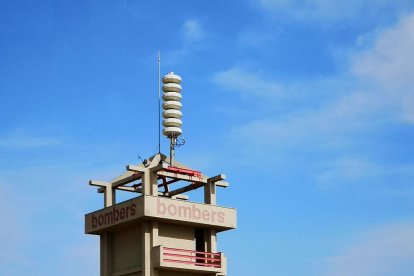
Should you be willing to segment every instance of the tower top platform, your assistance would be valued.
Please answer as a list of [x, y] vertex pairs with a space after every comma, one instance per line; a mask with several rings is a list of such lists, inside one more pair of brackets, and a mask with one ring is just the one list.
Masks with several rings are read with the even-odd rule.
[[205, 203], [216, 205], [215, 192], [215, 187], [221, 187], [225, 188], [230, 185], [224, 181], [226, 177], [224, 174], [219, 174], [212, 177], [208, 177], [199, 171], [193, 169], [175, 160], [173, 167], [169, 164], [167, 156], [160, 154], [156, 154], [138, 165], [127, 165], [124, 173], [108, 182], [94, 180], [90, 180], [89, 184], [93, 186], [98, 186], [98, 193], [104, 193], [105, 197], [105, 207], [111, 206], [116, 203], [115, 195], [117, 190], [156, 196], [165, 197], [175, 199], [187, 200], [188, 196], [183, 193], [203, 187], [214, 185], [214, 194], [209, 198], [205, 198]]

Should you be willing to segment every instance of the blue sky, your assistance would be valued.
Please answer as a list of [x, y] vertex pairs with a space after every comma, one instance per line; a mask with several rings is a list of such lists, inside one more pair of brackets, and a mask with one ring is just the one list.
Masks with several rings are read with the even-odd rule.
[[[0, 5], [0, 219], [0, 275], [98, 275], [98, 238], [83, 234], [83, 215], [102, 206], [102, 197], [86, 184], [89, 179], [109, 180], [123, 172], [126, 164], [135, 164], [157, 152], [157, 51], [161, 50], [162, 74], [173, 71], [183, 77], [183, 130], [187, 143], [176, 152], [179, 160], [209, 175], [225, 172], [231, 185], [229, 189], [219, 191], [219, 204], [238, 208], [239, 229], [219, 235], [219, 247], [229, 258], [229, 275], [340, 276], [414, 276], [414, 100], [414, 1], [362, 0], [338, 1], [329, 0], [187, 1], [21, 1], [1, 0]], [[163, 138], [162, 149], [166, 153], [167, 141]]]

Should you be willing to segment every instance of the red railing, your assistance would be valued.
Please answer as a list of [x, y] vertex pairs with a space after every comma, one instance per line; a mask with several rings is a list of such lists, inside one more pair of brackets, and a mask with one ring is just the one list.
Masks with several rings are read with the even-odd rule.
[[163, 247], [163, 262], [170, 262], [186, 264], [198, 266], [212, 267], [217, 268], [221, 268], [221, 253], [213, 253], [197, 251], [182, 249]]
[[202, 173], [198, 171], [187, 169], [176, 167], [168, 166], [170, 167], [165, 168], [164, 170], [168, 172], [184, 174], [190, 176], [192, 176], [200, 178], [202, 177]]

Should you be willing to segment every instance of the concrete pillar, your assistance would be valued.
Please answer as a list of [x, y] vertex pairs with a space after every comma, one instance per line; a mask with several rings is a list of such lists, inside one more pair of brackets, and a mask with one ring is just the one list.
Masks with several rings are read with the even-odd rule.
[[151, 273], [151, 236], [150, 221], [143, 221], [142, 224], [142, 276], [152, 276]]
[[[206, 229], [205, 232], [205, 241], [206, 245], [205, 247], [207, 252], [217, 252], [217, 238], [216, 231], [212, 229]], [[204, 190], [204, 200], [206, 204], [216, 205], [216, 187], [215, 183], [211, 182], [209, 182], [205, 185]]]
[[217, 252], [217, 235], [215, 230], [213, 229], [206, 229], [204, 230], [205, 240], [205, 246], [206, 252]]
[[[151, 247], [152, 249], [157, 246], [160, 245], [159, 242], [159, 226], [158, 221], [151, 221]], [[159, 275], [158, 270], [152, 266], [152, 259], [151, 261], [151, 276], [157, 276]], [[152, 256], [150, 257], [152, 258]]]
[[155, 173], [151, 171], [149, 171], [150, 175], [151, 187], [151, 195], [154, 196], [158, 196], [158, 188], [157, 177], [156, 173]]
[[100, 254], [100, 275], [103, 276], [111, 276], [113, 267], [112, 266], [112, 249], [113, 251], [112, 244], [112, 234], [107, 232], [100, 235], [100, 249], [101, 247]]
[[204, 202], [207, 204], [216, 205], [216, 187], [215, 183], [211, 182], [208, 182], [204, 187]]
[[[151, 265], [153, 264], [152, 257], [152, 251], [153, 247], [159, 245], [158, 230], [158, 221], [143, 221], [142, 224], [142, 276], [158, 276], [158, 269], [156, 269]], [[157, 175], [150, 169], [146, 169], [142, 179], [143, 195], [158, 196], [158, 190]]]
[[[112, 234], [107, 232], [100, 235], [100, 276], [112, 276]], [[106, 185], [104, 192], [104, 207], [109, 207], [116, 204], [116, 190], [110, 185]]]
[[142, 177], [142, 193], [143, 195], [147, 195], [158, 196], [158, 190], [157, 175], [155, 171], [154, 173], [151, 169], [147, 168], [144, 173]]
[[151, 176], [150, 171], [149, 169], [145, 169], [145, 171], [142, 177], [142, 195], [150, 195], [151, 193]]
[[115, 204], [116, 204], [116, 189], [113, 189], [111, 185], [106, 185], [104, 189], [104, 206], [107, 207], [111, 206]]
[[159, 237], [158, 232], [159, 234], [159, 228], [158, 221], [151, 221], [152, 226], [151, 233], [152, 231], [151, 239], [151, 243], [152, 247], [154, 247], [160, 245], [159, 242]]

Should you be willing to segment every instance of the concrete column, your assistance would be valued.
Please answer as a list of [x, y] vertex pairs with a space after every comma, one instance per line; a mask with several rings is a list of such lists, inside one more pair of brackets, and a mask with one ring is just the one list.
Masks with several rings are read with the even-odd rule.
[[[152, 268], [152, 247], [159, 245], [158, 232], [158, 222], [154, 221], [144, 221], [142, 224], [142, 240], [143, 244], [142, 253], [142, 276], [158, 276], [158, 269]], [[145, 195], [158, 196], [158, 192], [157, 175], [149, 169], [145, 169], [145, 172], [142, 178], [142, 184], [143, 190], [142, 194]]]
[[154, 247], [160, 245], [159, 242], [159, 228], [158, 221], [151, 221], [152, 227], [151, 232], [151, 243], [152, 247]]
[[145, 169], [145, 171], [142, 177], [142, 195], [150, 195], [151, 193], [151, 178], [150, 171], [149, 169]]
[[151, 171], [149, 171], [150, 175], [151, 187], [151, 195], [154, 196], [158, 196], [158, 188], [157, 177], [156, 173], [155, 173]]
[[158, 196], [158, 189], [157, 178], [157, 174], [150, 169], [145, 169], [145, 172], [142, 177], [142, 189], [143, 189], [142, 193], [143, 195], [147, 195]]
[[112, 249], [113, 251], [112, 244], [112, 234], [107, 232], [100, 235], [100, 249], [101, 247], [100, 254], [100, 275], [103, 276], [111, 276], [112, 274]]
[[150, 221], [143, 221], [141, 225], [142, 225], [142, 272], [141, 276], [152, 276], [151, 273], [151, 232]]
[[[112, 276], [112, 237], [111, 233], [106, 233], [100, 234], [100, 276]], [[113, 189], [111, 185], [106, 185], [104, 192], [104, 207], [110, 207], [116, 203], [116, 198], [115, 200], [116, 194], [115, 189]]]
[[[153, 250], [153, 248], [159, 245], [159, 226], [158, 221], [152, 221], [150, 222], [151, 226], [151, 250]], [[152, 266], [153, 262], [153, 260], [151, 260], [151, 276], [157, 276], [159, 275], [158, 270]], [[153, 257], [151, 254], [151, 258]]]
[[205, 233], [204, 231], [205, 237], [205, 247], [207, 252], [213, 252], [213, 253], [217, 252], [217, 235], [215, 230], [213, 229], [205, 229]]
[[[206, 229], [204, 235], [205, 233], [205, 247], [207, 252], [217, 252], [217, 240], [216, 231], [212, 229]], [[204, 200], [206, 204], [216, 205], [216, 187], [215, 183], [211, 182], [209, 182], [205, 185], [204, 190]]]
[[116, 204], [116, 189], [113, 189], [111, 185], [106, 185], [104, 189], [104, 207], [108, 207], [113, 205]]
[[207, 204], [216, 205], [216, 187], [215, 183], [211, 182], [208, 182], [204, 187], [204, 202]]

